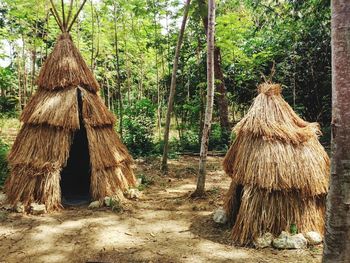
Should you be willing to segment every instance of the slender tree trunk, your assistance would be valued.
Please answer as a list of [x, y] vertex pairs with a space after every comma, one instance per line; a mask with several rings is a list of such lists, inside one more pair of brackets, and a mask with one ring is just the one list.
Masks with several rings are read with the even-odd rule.
[[[221, 67], [221, 49], [214, 44], [214, 70], [215, 78], [219, 81], [216, 86], [217, 86], [217, 104], [219, 113], [220, 123], [223, 139], [228, 142], [230, 136], [231, 130], [231, 126], [229, 121], [228, 112], [228, 107], [227, 92], [224, 80], [224, 76]], [[202, 16], [202, 20], [207, 37], [208, 35], [208, 16]], [[202, 10], [206, 8], [205, 4], [205, 0], [199, 0], [199, 6]]]
[[[157, 96], [157, 106], [158, 104], [157, 111], [157, 121], [158, 137], [160, 141], [161, 139], [161, 94], [159, 82], [159, 77], [158, 58], [158, 48], [157, 33], [158, 35], [157, 28], [157, 14], [155, 10], [155, 9], [154, 10], [154, 15], [153, 19], [154, 27], [154, 38], [155, 52], [155, 56], [156, 76]], [[154, 7], [155, 8], [155, 1], [153, 1], [153, 2]]]
[[215, 48], [214, 44], [215, 32], [215, 0], [208, 0], [208, 21], [207, 44], [207, 100], [203, 130], [201, 143], [200, 154], [199, 170], [197, 183], [197, 187], [195, 191], [192, 195], [194, 197], [199, 197], [205, 195], [206, 164], [208, 150], [209, 136], [211, 126], [213, 109], [214, 99], [215, 83], [214, 70], [215, 66], [214, 64]]
[[[127, 42], [126, 36], [124, 36], [124, 49], [125, 59], [124, 57], [126, 70], [127, 78], [127, 96], [128, 106], [132, 105], [131, 104], [131, 72], [129, 64], [129, 58]], [[126, 23], [127, 22], [123, 21], [123, 30], [126, 31]]]
[[139, 90], [140, 94], [140, 98], [138, 99], [142, 99], [143, 97], [143, 81], [144, 75], [143, 77], [144, 73], [144, 55], [145, 54], [141, 53], [140, 73], [139, 86], [140, 92]]
[[94, 69], [94, 11], [93, 2], [92, 0], [90, 1], [91, 7], [91, 31], [92, 29], [91, 34], [91, 62], [90, 64], [92, 72]]
[[32, 60], [31, 77], [31, 82], [30, 93], [30, 97], [33, 94], [35, 82], [36, 65], [37, 52], [36, 49], [35, 44], [32, 51]]
[[121, 74], [120, 72], [119, 51], [119, 43], [117, 27], [117, 10], [116, 3], [115, 1], [113, 7], [113, 11], [114, 19], [113, 17], [114, 25], [114, 42], [115, 46], [116, 66], [116, 72], [117, 70], [116, 78], [118, 102], [119, 122], [119, 134], [122, 139], [123, 133], [123, 107], [121, 89], [121, 85], [120, 78]]
[[17, 69], [18, 85], [18, 94], [19, 108], [20, 113], [22, 110], [22, 85], [21, 74], [22, 76], [21, 71], [21, 66], [20, 59], [18, 56], [17, 61]]
[[111, 110], [111, 102], [110, 89], [110, 85], [109, 80], [110, 79], [106, 78], [107, 92], [107, 105], [109, 110]]
[[349, 138], [350, 130], [350, 51], [350, 2], [347, 0], [333, 0], [332, 3], [332, 153], [332, 161], [331, 170], [330, 187], [327, 199], [326, 227], [323, 260], [324, 263], [341, 263], [350, 262], [350, 214], [349, 210], [350, 206], [350, 142]]
[[162, 171], [165, 172], [168, 170], [167, 162], [168, 156], [169, 134], [170, 129], [171, 115], [173, 110], [173, 106], [176, 86], [176, 76], [178, 65], [181, 47], [183, 41], [183, 37], [185, 29], [191, 0], [187, 0], [186, 5], [184, 11], [181, 27], [179, 33], [175, 54], [173, 68], [171, 81], [170, 90], [168, 101], [166, 120], [164, 135], [164, 143], [162, 163]]
[[22, 98], [23, 106], [25, 106], [27, 101], [27, 91], [28, 83], [26, 67], [26, 55], [25, 53], [26, 45], [23, 33], [22, 36], [22, 69], [23, 73], [22, 77], [23, 91]]

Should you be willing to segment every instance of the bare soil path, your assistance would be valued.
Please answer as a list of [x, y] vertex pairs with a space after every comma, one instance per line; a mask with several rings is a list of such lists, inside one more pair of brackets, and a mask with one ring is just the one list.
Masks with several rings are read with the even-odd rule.
[[122, 212], [114, 212], [104, 208], [96, 210], [90, 210], [85, 207], [71, 208], [58, 212], [41, 216], [24, 215], [0, 211], [0, 262], [26, 262], [35, 263], [62, 262], [66, 263], [77, 262], [208, 262], [280, 263], [285, 262], [312, 263], [321, 262], [321, 247], [304, 250], [286, 250], [282, 251], [271, 249], [256, 250], [251, 248], [239, 248], [230, 244], [230, 229], [215, 224], [211, 218], [211, 214], [214, 209], [222, 204], [222, 199], [229, 185], [229, 179], [224, 174], [219, 163], [223, 160], [219, 157], [210, 157], [208, 164], [208, 198], [199, 200], [193, 200], [187, 197], [194, 188], [198, 159], [197, 157], [184, 156], [179, 159], [170, 161], [171, 174], [167, 177], [162, 177], [158, 171], [159, 165], [158, 160], [139, 160], [136, 165], [136, 175], [143, 175], [153, 180], [153, 184], [146, 188], [139, 200], [130, 202]]

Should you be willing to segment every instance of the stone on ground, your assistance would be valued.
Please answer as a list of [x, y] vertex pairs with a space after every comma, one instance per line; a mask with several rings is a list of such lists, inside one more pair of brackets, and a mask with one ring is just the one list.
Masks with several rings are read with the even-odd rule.
[[270, 247], [272, 243], [273, 237], [274, 236], [270, 233], [268, 232], [259, 237], [254, 239], [253, 243], [256, 248], [263, 248]]
[[25, 212], [25, 208], [23, 204], [20, 202], [18, 202], [15, 207], [15, 211], [18, 213], [24, 213]]
[[132, 188], [133, 189], [129, 189], [127, 192], [127, 198], [130, 199], [138, 199], [141, 195], [140, 191], [138, 189]]
[[307, 247], [307, 241], [305, 237], [301, 234], [291, 235], [284, 231], [282, 231], [281, 235], [277, 238], [274, 239], [272, 243], [273, 247], [280, 249], [302, 249]]
[[94, 201], [90, 203], [88, 207], [90, 209], [95, 209], [101, 207], [101, 205], [100, 201]]
[[214, 211], [213, 216], [214, 223], [215, 222], [219, 224], [226, 224], [228, 220], [226, 214], [225, 210], [221, 207], [218, 208], [218, 209]]
[[0, 193], [0, 205], [5, 204], [7, 199], [6, 195], [4, 193]]
[[113, 201], [111, 197], [106, 197], [105, 196], [104, 201], [105, 206], [110, 207], [112, 205]]
[[44, 204], [32, 203], [30, 207], [32, 209], [30, 210], [33, 215], [38, 215], [46, 213], [46, 208]]
[[322, 237], [319, 233], [314, 231], [310, 231], [310, 232], [305, 233], [305, 237], [307, 240], [309, 245], [317, 245], [321, 244], [323, 239], [322, 238]]

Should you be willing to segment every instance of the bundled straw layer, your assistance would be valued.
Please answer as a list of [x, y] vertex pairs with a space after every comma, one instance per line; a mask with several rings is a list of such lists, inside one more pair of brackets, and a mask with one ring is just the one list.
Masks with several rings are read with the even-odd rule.
[[75, 130], [79, 129], [79, 120], [77, 94], [77, 89], [80, 89], [82, 93], [83, 107], [83, 118], [85, 123], [91, 126], [99, 126], [114, 125], [115, 121], [114, 115], [108, 111], [101, 98], [96, 94], [87, 91], [79, 87], [71, 87], [66, 89], [49, 91], [44, 89], [38, 90], [32, 97], [23, 111], [21, 117], [21, 121], [28, 124], [38, 125], [41, 124], [47, 124], [52, 126], [61, 127], [72, 130]]
[[262, 138], [265, 140], [279, 140], [287, 143], [298, 144], [302, 143], [315, 136], [320, 134], [319, 128], [317, 123], [309, 123], [303, 120], [299, 117], [296, 114], [284, 99], [280, 96], [280, 86], [276, 84], [271, 85], [269, 84], [263, 84], [259, 86], [260, 94], [255, 98], [254, 102], [246, 116], [235, 126], [234, 130], [237, 135], [248, 135]]
[[250, 134], [238, 137], [230, 148], [225, 158], [223, 163], [225, 171], [232, 179], [237, 184], [248, 185], [269, 190], [281, 190], [288, 191], [297, 190], [304, 196], [311, 196], [326, 193], [328, 188], [329, 157], [315, 136], [311, 138], [305, 143], [298, 145], [289, 144], [278, 140], [272, 141], [268, 141]]
[[235, 141], [226, 154], [223, 164], [225, 172], [233, 179], [225, 200], [225, 210], [233, 226], [232, 235], [234, 241], [240, 245], [249, 245], [254, 238], [268, 232], [278, 235], [283, 231], [288, 230], [292, 224], [296, 224], [299, 231], [316, 231], [323, 232], [324, 222], [324, 213], [325, 197], [328, 189], [329, 171], [330, 162], [328, 156], [318, 140], [319, 130], [318, 124], [307, 122], [298, 117], [292, 109], [281, 96], [281, 87], [277, 84], [264, 84], [259, 86], [259, 94], [245, 117], [235, 126], [234, 130], [237, 136]]
[[[299, 232], [317, 231], [323, 234], [324, 224], [325, 196], [317, 196], [313, 198], [303, 199], [298, 192], [291, 192], [275, 191], [271, 192], [251, 187], [244, 187], [243, 194], [238, 215], [232, 230], [232, 236], [235, 241], [243, 246], [253, 241], [255, 237], [259, 237], [265, 233], [269, 232], [277, 236], [283, 231], [289, 231], [292, 225], [296, 225]], [[226, 211], [231, 214], [229, 210]]]
[[99, 88], [99, 86], [92, 73], [86, 64], [80, 53], [74, 44], [69, 33], [63, 33], [58, 38], [58, 40], [52, 52], [44, 63], [37, 80], [37, 85], [41, 88], [49, 90], [61, 89], [73, 86], [81, 86], [90, 91], [97, 92]]

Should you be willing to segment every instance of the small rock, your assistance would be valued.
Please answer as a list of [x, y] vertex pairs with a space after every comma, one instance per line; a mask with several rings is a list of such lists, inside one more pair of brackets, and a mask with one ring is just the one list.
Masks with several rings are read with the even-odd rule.
[[8, 204], [4, 205], [3, 204], [2, 208], [9, 211], [13, 211], [14, 209], [14, 207], [12, 205]]
[[88, 207], [90, 209], [95, 209], [100, 207], [101, 205], [100, 201], [94, 201], [90, 203]]
[[278, 238], [274, 239], [272, 243], [273, 247], [280, 249], [299, 249], [306, 248], [307, 246], [307, 241], [303, 235], [302, 233], [290, 236], [287, 232], [283, 231], [282, 231], [281, 235]]
[[310, 232], [305, 233], [305, 237], [307, 240], [309, 245], [317, 245], [321, 244], [323, 239], [322, 238], [322, 237], [319, 233], [314, 231], [310, 231]]
[[7, 198], [5, 194], [4, 193], [0, 193], [0, 204], [5, 204], [7, 200]]
[[34, 215], [38, 215], [46, 213], [46, 208], [44, 204], [32, 203], [30, 207], [31, 209], [31, 213]]
[[136, 189], [132, 188], [134, 189], [129, 189], [127, 193], [127, 198], [132, 199], [137, 199], [139, 198], [141, 194], [138, 189]]
[[106, 197], [105, 196], [104, 201], [105, 206], [110, 207], [111, 206], [113, 201], [111, 197]]
[[137, 186], [141, 185], [142, 183], [142, 178], [137, 178], [136, 185]]
[[20, 202], [18, 202], [15, 207], [15, 211], [18, 213], [24, 213], [25, 212], [25, 208], [23, 204]]
[[226, 224], [228, 220], [226, 214], [225, 210], [221, 207], [218, 208], [218, 209], [214, 211], [213, 216], [214, 223], [215, 222], [219, 224]]
[[270, 247], [273, 239], [273, 235], [271, 233], [267, 232], [260, 237], [256, 238], [255, 239], [253, 242], [255, 247], [258, 248], [263, 248]]

